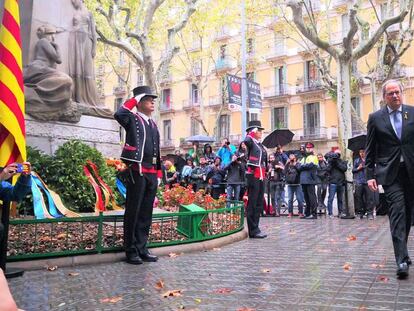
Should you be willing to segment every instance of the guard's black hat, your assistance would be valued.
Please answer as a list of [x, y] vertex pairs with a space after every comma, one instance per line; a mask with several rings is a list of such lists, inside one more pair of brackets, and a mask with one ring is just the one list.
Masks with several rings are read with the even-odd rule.
[[253, 121], [249, 121], [248, 128], [247, 126], [246, 130], [248, 133], [251, 129], [255, 128], [258, 128], [260, 130], [264, 130], [264, 129], [261, 125], [261, 121], [259, 120], [251, 120]]
[[156, 98], [158, 97], [155, 93], [151, 88], [152, 87], [146, 86], [139, 86], [133, 89], [133, 93], [134, 97], [141, 95], [143, 95], [142, 97], [146, 96], [150, 96], [154, 98]]

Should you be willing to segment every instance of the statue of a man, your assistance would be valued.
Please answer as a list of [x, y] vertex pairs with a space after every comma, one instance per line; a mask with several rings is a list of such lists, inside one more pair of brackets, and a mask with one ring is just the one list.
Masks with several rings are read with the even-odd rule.
[[[72, 79], [66, 74], [56, 69], [56, 66], [62, 62], [58, 45], [54, 42], [56, 31], [55, 27], [44, 25], [38, 28], [37, 33], [39, 40], [35, 45], [34, 58], [32, 62], [24, 69], [24, 77], [26, 108], [26, 112], [37, 118], [44, 120], [59, 120], [66, 112], [69, 109], [72, 116], [76, 115], [71, 104], [71, 97]], [[77, 115], [74, 119], [78, 119]]]

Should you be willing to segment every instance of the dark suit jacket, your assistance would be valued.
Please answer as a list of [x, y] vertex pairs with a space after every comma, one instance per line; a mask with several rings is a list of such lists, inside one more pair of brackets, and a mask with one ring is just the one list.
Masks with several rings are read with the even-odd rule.
[[373, 113], [369, 117], [367, 127], [366, 158], [366, 174], [367, 180], [376, 179], [378, 184], [383, 185], [388, 185], [392, 184], [397, 176], [399, 168], [401, 155], [402, 154], [411, 182], [414, 182], [414, 107], [405, 105], [402, 105], [402, 134], [401, 141], [396, 135], [391, 123], [388, 111], [386, 106], [382, 109]]

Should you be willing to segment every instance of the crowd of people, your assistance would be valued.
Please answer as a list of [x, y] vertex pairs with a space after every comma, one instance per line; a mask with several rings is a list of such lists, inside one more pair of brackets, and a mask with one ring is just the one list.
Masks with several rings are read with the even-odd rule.
[[[344, 204], [345, 187], [347, 182], [345, 175], [349, 164], [341, 158], [340, 148], [334, 148], [329, 152], [323, 155], [322, 153], [315, 154], [313, 143], [309, 142], [301, 146], [300, 150], [284, 152], [282, 145], [277, 146], [274, 151], [269, 153], [267, 166], [264, 177], [266, 190], [270, 204], [265, 204], [264, 213], [275, 216], [280, 216], [282, 208], [287, 208], [289, 217], [294, 216], [293, 207], [295, 198], [297, 200], [298, 215], [303, 218], [315, 219], [322, 212], [326, 212], [329, 217], [333, 217], [333, 202], [336, 194], [338, 211], [337, 217], [347, 213]], [[228, 200], [242, 200], [246, 192], [247, 151], [245, 143], [241, 142], [238, 146], [232, 145], [226, 137], [216, 151], [209, 142], [201, 146], [198, 142], [194, 142], [192, 147], [184, 156], [180, 150], [176, 150], [174, 158], [168, 158], [163, 161], [163, 183], [169, 187], [179, 184], [183, 186], [191, 185], [194, 191], [203, 189], [217, 199], [220, 195], [226, 195]], [[365, 176], [365, 152], [362, 148], [356, 156], [352, 167], [354, 190], [355, 211], [358, 217], [372, 219], [375, 204], [374, 193], [369, 190]]]

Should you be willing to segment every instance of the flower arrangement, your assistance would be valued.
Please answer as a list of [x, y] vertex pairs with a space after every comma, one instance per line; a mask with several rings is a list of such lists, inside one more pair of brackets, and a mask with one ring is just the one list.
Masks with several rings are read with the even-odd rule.
[[160, 199], [160, 203], [161, 203], [159, 207], [168, 211], [178, 211], [178, 207], [183, 204], [186, 205], [193, 203], [208, 210], [217, 209], [225, 207], [226, 201], [225, 195], [220, 196], [217, 200], [213, 198], [210, 194], [206, 194], [204, 190], [200, 190], [196, 192], [194, 192], [191, 185], [185, 187], [177, 184], [172, 187], [162, 192], [158, 192], [158, 196], [162, 195], [162, 199]]

